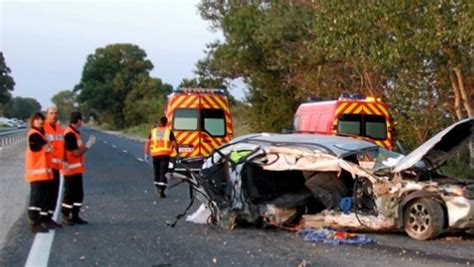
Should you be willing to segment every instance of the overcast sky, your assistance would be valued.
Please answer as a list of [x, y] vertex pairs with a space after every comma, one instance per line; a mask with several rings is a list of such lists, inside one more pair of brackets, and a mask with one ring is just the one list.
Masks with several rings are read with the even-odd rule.
[[[209, 23], [200, 18], [197, 9], [198, 0], [68, 0], [44, 1], [26, 0], [0, 0], [0, 49], [3, 53], [7, 64], [16, 83], [13, 95], [36, 98], [44, 108], [50, 105], [50, 98], [61, 90], [71, 89], [79, 82], [86, 57], [94, 52], [96, 48], [115, 43], [133, 43], [144, 49], [155, 67], [151, 74], [176, 87], [183, 78], [192, 78], [196, 60], [203, 58], [206, 43], [219, 39], [221, 35], [210, 30]], [[231, 92], [240, 99], [243, 94], [236, 89]]]

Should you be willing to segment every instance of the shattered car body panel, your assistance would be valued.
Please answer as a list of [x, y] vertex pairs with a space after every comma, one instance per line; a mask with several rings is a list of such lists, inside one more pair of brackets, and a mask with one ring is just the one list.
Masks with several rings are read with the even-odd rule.
[[[342, 227], [359, 230], [385, 231], [403, 229], [413, 238], [422, 240], [435, 237], [442, 231], [454, 229], [465, 229], [474, 227], [474, 185], [434, 173], [433, 168], [443, 162], [464, 142], [472, 138], [474, 130], [474, 118], [458, 122], [442, 131], [407, 157], [364, 141], [343, 137], [319, 135], [293, 134], [256, 134], [240, 137], [214, 151], [205, 161], [201, 173], [192, 176], [192, 183], [199, 194], [199, 198], [212, 212], [214, 222], [225, 229], [231, 229], [240, 224], [269, 224], [282, 226], [298, 224], [302, 227]], [[344, 214], [340, 205], [344, 199], [352, 205]]]

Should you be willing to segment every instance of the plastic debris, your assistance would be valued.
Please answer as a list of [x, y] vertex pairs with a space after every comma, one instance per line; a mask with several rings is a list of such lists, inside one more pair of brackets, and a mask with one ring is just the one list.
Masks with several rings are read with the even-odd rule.
[[352, 198], [348, 197], [345, 197], [341, 199], [339, 205], [340, 209], [345, 213], [343, 214], [349, 214], [351, 210], [352, 206]]
[[363, 234], [350, 233], [340, 230], [334, 230], [326, 228], [320, 228], [318, 229], [303, 229], [298, 231], [298, 235], [304, 238], [304, 240], [312, 242], [321, 242], [326, 244], [330, 244], [334, 246], [342, 244], [372, 244], [376, 243], [374, 239], [370, 238]]
[[200, 224], [205, 224], [209, 221], [208, 220], [211, 215], [211, 211], [203, 204], [201, 204], [201, 205], [196, 212], [188, 216], [187, 215], [186, 221], [195, 223]]

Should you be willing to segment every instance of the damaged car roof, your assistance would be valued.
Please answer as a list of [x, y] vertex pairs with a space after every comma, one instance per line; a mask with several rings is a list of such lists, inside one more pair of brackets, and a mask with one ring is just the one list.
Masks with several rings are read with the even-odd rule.
[[276, 134], [263, 133], [259, 134], [253, 134], [242, 136], [231, 141], [230, 145], [240, 143], [252, 143], [263, 147], [268, 146], [292, 146], [309, 149], [313, 151], [316, 150], [330, 154], [339, 158], [358, 151], [374, 148], [377, 148], [377, 145], [366, 141], [351, 138], [335, 136], [312, 134]]

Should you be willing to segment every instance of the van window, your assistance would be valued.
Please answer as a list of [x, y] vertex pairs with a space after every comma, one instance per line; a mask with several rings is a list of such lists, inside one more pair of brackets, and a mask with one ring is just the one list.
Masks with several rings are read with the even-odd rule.
[[219, 109], [202, 109], [201, 112], [202, 121], [203, 129], [212, 136], [224, 136], [226, 132], [225, 119], [224, 113], [223, 110]]
[[362, 120], [362, 116], [358, 114], [341, 114], [339, 116], [337, 128], [337, 132], [342, 134], [357, 135], [362, 136], [361, 129]]
[[387, 137], [387, 132], [386, 121], [385, 117], [381, 116], [373, 115], [366, 115], [364, 116], [365, 126], [365, 130], [366, 136], [377, 140], [385, 140]]
[[197, 130], [198, 126], [198, 110], [196, 109], [175, 109], [173, 119], [173, 128], [176, 130]]
[[359, 136], [368, 137], [377, 140], [385, 140], [387, 137], [387, 132], [386, 121], [385, 117], [377, 115], [348, 114], [341, 114], [338, 118], [337, 132], [343, 134], [357, 135]]

